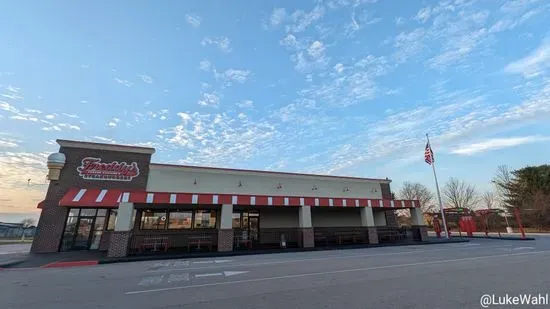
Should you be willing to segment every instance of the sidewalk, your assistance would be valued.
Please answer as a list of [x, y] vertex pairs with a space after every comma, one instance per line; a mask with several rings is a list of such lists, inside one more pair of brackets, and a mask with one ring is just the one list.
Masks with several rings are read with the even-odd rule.
[[92, 251], [85, 251], [63, 252], [36, 254], [28, 254], [22, 258], [23, 260], [11, 265], [4, 266], [0, 262], [0, 268], [33, 268], [40, 267], [44, 268], [57, 267], [86, 266], [100, 264], [140, 261], [160, 260], [171, 259], [220, 257], [277, 253], [284, 253], [314, 251], [342, 250], [347, 249], [357, 249], [377, 247], [398, 246], [423, 245], [450, 243], [457, 243], [470, 242], [466, 239], [459, 239], [455, 238], [448, 240], [443, 238], [439, 239], [431, 236], [427, 242], [410, 242], [370, 245], [352, 245], [327, 247], [305, 248], [270, 249], [222, 252], [186, 253], [176, 253], [149, 255], [133, 256], [118, 258], [108, 258], [106, 252]]
[[0, 267], [10, 267], [16, 265], [25, 261], [29, 256], [29, 252], [31, 244], [27, 243], [15, 244], [0, 244]]

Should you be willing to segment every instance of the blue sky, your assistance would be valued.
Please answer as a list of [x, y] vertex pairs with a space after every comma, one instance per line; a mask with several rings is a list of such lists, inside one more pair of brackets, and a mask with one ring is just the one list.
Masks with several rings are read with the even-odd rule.
[[146, 1], [95, 1], [91, 3], [59, 1], [2, 2], [0, 12], [0, 190], [8, 193], [0, 201], [1, 213], [31, 213], [45, 192], [45, 157], [58, 149], [53, 140], [60, 138], [101, 142], [147, 145], [157, 148], [156, 162], [393, 178], [396, 192], [403, 181], [419, 181], [433, 188], [431, 169], [423, 161], [425, 133], [430, 132], [441, 183], [453, 176], [479, 186], [479, 192], [490, 188], [489, 181], [500, 163], [514, 168], [547, 162], [550, 145], [550, 34], [547, 29], [550, 7], [547, 1], [407, 1], [317, 0], [313, 1], [164, 1], [160, 4]]

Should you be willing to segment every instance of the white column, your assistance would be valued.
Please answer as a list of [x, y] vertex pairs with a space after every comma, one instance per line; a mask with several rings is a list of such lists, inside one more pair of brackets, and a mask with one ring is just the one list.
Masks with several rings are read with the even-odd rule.
[[424, 222], [424, 220], [423, 213], [421, 208], [414, 208], [410, 209], [410, 210], [412, 222], [412, 225], [417, 225], [421, 226], [426, 225]]
[[373, 227], [375, 226], [375, 222], [373, 213], [372, 208], [368, 207], [361, 207], [361, 226], [366, 227]]
[[379, 212], [374, 212], [374, 220], [375, 226], [387, 226], [386, 218], [385, 216], [385, 212], [383, 211], [377, 211]]
[[299, 209], [299, 227], [304, 228], [310, 228], [312, 227], [311, 210], [311, 206], [301, 206]]
[[132, 230], [133, 226], [134, 216], [134, 203], [122, 202], [119, 204], [118, 211], [114, 231], [128, 231]]
[[233, 205], [231, 204], [223, 204], [221, 208], [220, 225], [219, 229], [232, 229], [232, 223]]

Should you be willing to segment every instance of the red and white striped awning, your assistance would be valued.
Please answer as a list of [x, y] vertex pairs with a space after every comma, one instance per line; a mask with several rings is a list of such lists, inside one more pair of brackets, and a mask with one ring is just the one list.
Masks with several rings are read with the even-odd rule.
[[213, 205], [228, 204], [250, 206], [301, 206], [306, 205], [324, 207], [364, 207], [387, 208], [412, 208], [419, 207], [418, 201], [410, 200], [394, 200], [318, 197], [275, 196], [255, 195], [242, 195], [203, 193], [172, 193], [160, 192], [128, 191], [108, 189], [79, 189], [73, 188], [60, 200], [60, 206], [97, 207], [118, 207], [119, 202], [127, 202], [145, 204], [182, 204]]

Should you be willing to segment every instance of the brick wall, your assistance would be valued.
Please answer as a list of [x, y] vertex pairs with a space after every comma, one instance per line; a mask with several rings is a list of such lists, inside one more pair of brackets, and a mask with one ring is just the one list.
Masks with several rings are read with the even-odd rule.
[[223, 252], [232, 251], [233, 249], [233, 230], [231, 229], [219, 229], [218, 232], [218, 243], [217, 247], [218, 251]]
[[112, 233], [112, 231], [104, 231], [101, 238], [99, 248], [100, 251], [108, 251], [110, 242], [110, 238]]
[[382, 183], [380, 184], [381, 190], [381, 194], [383, 199], [390, 199], [392, 198], [390, 184], [388, 183]]
[[[31, 252], [36, 253], [55, 252], [59, 250], [59, 245], [61, 241], [67, 215], [68, 211], [67, 207], [59, 206], [59, 201], [71, 187], [84, 188], [112, 188], [145, 190], [149, 171], [149, 166], [151, 155], [138, 153], [99, 150], [82, 148], [67, 148], [61, 147], [59, 152], [64, 153], [66, 157], [66, 163], [61, 172], [59, 180], [50, 182], [31, 249]], [[81, 160], [86, 157], [97, 157], [102, 159], [102, 162], [124, 161], [128, 163], [133, 162], [137, 162], [140, 170], [140, 174], [130, 182], [110, 181], [101, 181], [87, 180], [80, 177], [77, 171], [77, 167], [81, 166]]]

